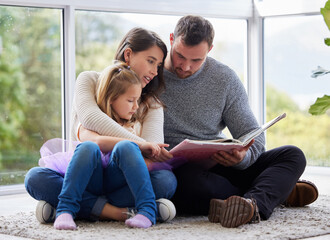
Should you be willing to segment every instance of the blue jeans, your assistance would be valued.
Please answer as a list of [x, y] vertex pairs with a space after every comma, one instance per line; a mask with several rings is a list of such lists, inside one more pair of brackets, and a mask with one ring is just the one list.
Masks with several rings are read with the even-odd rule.
[[[27, 190], [32, 197], [38, 200], [45, 200], [60, 211], [64, 211], [65, 207], [61, 204], [58, 206], [58, 197], [61, 193], [61, 199], [65, 202], [69, 201], [72, 209], [71, 213], [76, 212], [78, 218], [97, 220], [106, 202], [118, 207], [134, 207], [144, 215], [154, 212], [155, 205], [149, 202], [151, 197], [152, 199], [165, 198], [170, 199], [173, 195], [176, 189], [177, 184], [176, 179], [173, 173], [166, 170], [154, 171], [148, 173], [144, 164], [141, 172], [142, 158], [141, 153], [137, 154], [138, 147], [134, 144], [128, 141], [123, 141], [114, 148], [109, 164], [106, 169], [102, 169], [99, 148], [95, 143], [89, 142], [85, 142], [79, 145], [69, 166], [64, 179], [59, 173], [50, 169], [37, 167], [31, 169], [27, 174], [25, 178], [25, 185]], [[131, 165], [129, 163], [131, 159], [138, 163], [139, 175], [137, 175], [137, 166]], [[155, 196], [150, 197], [151, 193], [153, 188]], [[148, 204], [144, 205], [144, 198], [147, 199]], [[133, 150], [126, 151], [126, 146]], [[142, 193], [147, 189], [146, 196]], [[122, 164], [120, 163], [122, 158], [125, 159]], [[150, 181], [151, 179], [152, 188], [150, 188]], [[146, 177], [140, 179], [141, 175]], [[73, 202], [70, 200], [73, 195]], [[131, 190], [132, 184], [134, 189]], [[76, 183], [73, 179], [77, 179]], [[146, 186], [146, 181], [149, 182]]]

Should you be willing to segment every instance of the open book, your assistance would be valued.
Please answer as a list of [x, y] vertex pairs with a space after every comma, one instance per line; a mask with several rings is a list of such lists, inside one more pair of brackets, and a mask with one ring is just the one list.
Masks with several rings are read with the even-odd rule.
[[233, 149], [241, 149], [247, 145], [255, 138], [267, 129], [282, 119], [286, 117], [286, 113], [283, 114], [266, 123], [259, 128], [252, 131], [244, 136], [241, 140], [233, 139], [226, 139], [206, 140], [202, 141], [198, 140], [192, 140], [186, 139], [173, 148], [170, 152], [172, 153], [174, 157], [171, 162], [174, 163], [176, 159], [184, 159], [188, 161], [209, 159], [213, 154], [221, 150], [230, 152]]

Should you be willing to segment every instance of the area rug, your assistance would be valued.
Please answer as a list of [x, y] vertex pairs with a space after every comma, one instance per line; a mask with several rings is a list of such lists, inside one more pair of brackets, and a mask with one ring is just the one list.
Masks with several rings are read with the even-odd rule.
[[277, 207], [268, 221], [262, 221], [257, 224], [248, 224], [235, 228], [224, 228], [220, 224], [210, 223], [206, 216], [179, 216], [170, 222], [158, 224], [148, 229], [132, 229], [125, 226], [124, 223], [111, 221], [103, 222], [93, 222], [77, 221], [78, 230], [74, 231], [55, 230], [52, 224], [41, 224], [37, 221], [33, 212], [22, 212], [16, 215], [0, 217], [0, 233], [15, 236], [33, 239], [61, 240], [66, 239], [118, 239], [122, 240], [126, 239], [133, 240], [131, 239], [176, 240], [219, 239], [223, 240], [248, 239], [301, 239], [316, 236], [321, 236], [330, 237], [330, 196], [321, 195], [315, 203], [301, 208], [291, 208]]

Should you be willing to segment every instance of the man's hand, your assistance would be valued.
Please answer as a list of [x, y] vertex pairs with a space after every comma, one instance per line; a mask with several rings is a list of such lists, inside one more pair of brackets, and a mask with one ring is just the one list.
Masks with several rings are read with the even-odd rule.
[[254, 143], [254, 138], [248, 145], [243, 148], [239, 150], [237, 149], [233, 149], [232, 152], [220, 151], [216, 153], [212, 156], [212, 160], [216, 161], [217, 163], [227, 167], [230, 167], [235, 165], [241, 162], [244, 158], [250, 146]]

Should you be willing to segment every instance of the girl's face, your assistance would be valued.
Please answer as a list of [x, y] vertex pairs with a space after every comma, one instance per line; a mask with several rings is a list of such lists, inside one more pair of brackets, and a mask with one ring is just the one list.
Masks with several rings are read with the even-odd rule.
[[121, 119], [129, 120], [133, 117], [132, 116], [136, 111], [139, 107], [138, 105], [138, 101], [140, 97], [142, 89], [140, 85], [139, 84], [135, 84], [129, 86], [125, 93], [121, 95], [111, 103], [111, 105], [113, 109], [118, 115]]
[[125, 58], [125, 60], [130, 67], [134, 70], [139, 77], [140, 79], [142, 84], [142, 88], [144, 88], [158, 73], [158, 68], [162, 63], [164, 55], [162, 50], [156, 45], [155, 45], [150, 48], [144, 51], [136, 52], [134, 52], [129, 48], [126, 49], [124, 54]]

